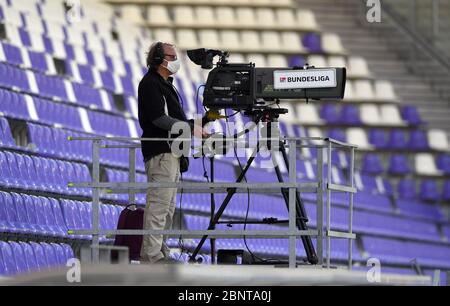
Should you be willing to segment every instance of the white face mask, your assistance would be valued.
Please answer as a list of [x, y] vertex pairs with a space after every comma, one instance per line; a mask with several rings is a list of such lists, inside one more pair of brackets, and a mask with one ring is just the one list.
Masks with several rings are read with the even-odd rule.
[[167, 63], [167, 67], [166, 67], [172, 74], [176, 74], [179, 70], [181, 65], [181, 63], [179, 59], [177, 59], [173, 61], [169, 61], [165, 60]]

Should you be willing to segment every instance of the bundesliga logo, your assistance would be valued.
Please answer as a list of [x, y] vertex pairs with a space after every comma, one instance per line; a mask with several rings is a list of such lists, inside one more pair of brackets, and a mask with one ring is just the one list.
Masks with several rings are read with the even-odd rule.
[[282, 83], [286, 82], [286, 77], [280, 77], [280, 82]]

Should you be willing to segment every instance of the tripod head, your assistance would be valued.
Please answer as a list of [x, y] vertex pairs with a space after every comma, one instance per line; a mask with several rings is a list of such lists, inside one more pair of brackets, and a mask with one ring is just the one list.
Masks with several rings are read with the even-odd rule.
[[258, 107], [254, 107], [253, 109], [244, 111], [244, 115], [245, 115], [255, 120], [252, 120], [258, 125], [259, 121], [266, 122], [278, 122], [278, 119], [280, 115], [289, 113], [288, 112], [288, 110], [283, 108], [278, 108]]

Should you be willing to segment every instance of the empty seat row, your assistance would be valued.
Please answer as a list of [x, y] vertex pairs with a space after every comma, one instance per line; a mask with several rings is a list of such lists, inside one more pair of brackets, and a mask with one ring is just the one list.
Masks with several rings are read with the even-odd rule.
[[198, 25], [205, 26], [238, 27], [243, 28], [248, 27], [279, 28], [295, 28], [303, 30], [317, 30], [318, 28], [314, 15], [311, 11], [302, 9], [296, 10], [284, 8], [273, 10], [269, 8], [257, 8], [243, 7], [234, 9], [231, 7], [215, 7], [201, 6], [194, 8], [187, 6], [176, 6], [171, 9], [162, 5], [152, 5], [148, 7], [146, 20], [137, 6], [126, 5], [120, 7], [122, 19], [127, 17], [132, 21], [140, 23], [147, 21], [148, 24], [159, 25], [194, 26]]
[[26, 155], [9, 152], [0, 152], [0, 168], [2, 172], [2, 177], [1, 186], [8, 188], [16, 188], [28, 190], [34, 190], [45, 191], [63, 194], [88, 196], [92, 193], [89, 189], [77, 188], [68, 188], [67, 185], [70, 182], [81, 182], [79, 181], [89, 182], [92, 180], [87, 166], [83, 164], [69, 162], [40, 157]]
[[385, 262], [387, 264], [402, 264], [409, 265], [412, 260], [416, 259], [420, 265], [424, 267], [443, 268], [449, 269], [448, 258], [450, 254], [450, 247], [438, 245], [414, 242], [388, 239], [373, 237], [363, 237], [364, 248], [371, 257], [379, 258], [381, 262]]
[[392, 85], [389, 81], [382, 81], [380, 80], [373, 83], [368, 80], [347, 80], [346, 85], [345, 92], [344, 101], [367, 102], [371, 101], [376, 102], [396, 102], [398, 99], [396, 94]]
[[51, 128], [51, 127], [28, 123], [28, 132], [30, 147], [39, 153], [44, 155], [87, 162], [92, 162], [92, 151], [91, 144], [86, 141], [69, 141], [67, 137], [78, 137], [87, 136], [89, 135], [69, 131], [58, 128]]
[[422, 154], [416, 154], [413, 159], [401, 154], [393, 154], [389, 156], [388, 162], [388, 166], [384, 167], [379, 155], [375, 154], [365, 154], [362, 161], [362, 170], [367, 173], [378, 175], [387, 172], [393, 175], [404, 175], [412, 173], [412, 169], [411, 164], [414, 164], [414, 168], [417, 174], [422, 175], [433, 175], [450, 174], [450, 156], [447, 154], [438, 155], [436, 158], [429, 154], [420, 153]]
[[28, 242], [0, 241], [0, 276], [12, 276], [33, 273], [31, 272], [43, 271], [54, 268], [65, 267], [68, 261], [69, 260], [75, 258], [73, 250], [69, 245], [65, 244]]
[[125, 74], [127, 64], [136, 65], [145, 65], [145, 56], [138, 51], [149, 47], [151, 41], [150, 39], [140, 44], [133, 45], [132, 43], [127, 41], [121, 42], [100, 40], [95, 43], [81, 40], [74, 44], [68, 41], [64, 38], [49, 37], [44, 34], [37, 33], [32, 30], [21, 28], [6, 24], [5, 27], [6, 37], [10, 42], [2, 42], [0, 61], [8, 60], [10, 63], [43, 71], [47, 71], [53, 74], [56, 72], [57, 67], [54, 62], [53, 58], [75, 61], [81, 64], [89, 65], [93, 65], [100, 70], [105, 71], [113, 69], [114, 72], [121, 76]]
[[295, 105], [284, 104], [281, 106], [289, 110], [287, 115], [281, 118], [294, 123], [303, 124], [310, 124], [319, 125], [327, 123], [330, 124], [357, 125], [364, 125], [371, 126], [375, 125], [386, 126], [405, 126], [406, 124], [403, 120], [398, 106], [388, 104], [379, 106], [374, 104], [362, 104], [357, 106], [351, 105], [344, 105], [340, 108], [338, 105], [329, 103], [321, 106], [319, 111], [319, 107], [313, 104], [299, 103]]
[[[62, 199], [60, 201], [67, 227], [70, 230], [92, 230], [92, 204], [93, 203]], [[99, 228], [102, 230], [110, 230], [117, 229], [117, 225], [120, 214], [123, 208], [119, 206], [101, 204], [99, 212]], [[70, 235], [69, 238], [80, 239], [91, 239], [91, 235]], [[101, 241], [105, 241], [107, 238], [101, 236]]]
[[[374, 148], [378, 149], [395, 150], [404, 150], [406, 149], [416, 151], [432, 150], [439, 151], [450, 151], [450, 146], [446, 132], [442, 130], [433, 129], [426, 132], [418, 131], [409, 132], [399, 129], [394, 129], [389, 132], [382, 129], [371, 129], [367, 132], [364, 128], [349, 128], [345, 130], [341, 129], [330, 129], [327, 134], [332, 138], [342, 141], [355, 144], [362, 150], [370, 150]], [[313, 129], [317, 135], [321, 131], [317, 132], [318, 129]]]
[[272, 31], [234, 30], [218, 30], [204, 29], [200, 30], [184, 29], [180, 29], [175, 31], [170, 29], [156, 29], [153, 33], [154, 40], [158, 40], [172, 42], [182, 49], [192, 49], [199, 45], [202, 45], [208, 48], [219, 48], [231, 51], [240, 52], [253, 52], [289, 53], [317, 53], [344, 54], [345, 51], [338, 36], [330, 33], [322, 34], [300, 34], [288, 31], [280, 33]]
[[0, 117], [0, 145], [1, 147], [14, 148], [16, 145], [10, 130], [9, 124], [6, 118], [2, 117]]
[[67, 237], [67, 227], [63, 216], [63, 212], [57, 199], [14, 193], [0, 192], [0, 200], [2, 205], [0, 205], [0, 220], [2, 233], [17, 234], [23, 234], [36, 236], [55, 237], [63, 238]]
[[[69, 235], [68, 230], [88, 230], [92, 228], [92, 204], [89, 202], [83, 202], [70, 200], [50, 198], [16, 193], [0, 192], [0, 231], [5, 234], [17, 234], [33, 236], [75, 239], [89, 239], [89, 235]], [[100, 229], [116, 229], [118, 220], [122, 207], [118, 206], [101, 204], [99, 212], [99, 222]]]

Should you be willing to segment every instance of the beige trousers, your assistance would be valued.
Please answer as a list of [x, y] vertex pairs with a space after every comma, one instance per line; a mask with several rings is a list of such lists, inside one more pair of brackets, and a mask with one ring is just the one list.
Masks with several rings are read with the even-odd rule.
[[[144, 229], [149, 230], [167, 230], [172, 229], [173, 216], [175, 209], [177, 188], [149, 188], [147, 192], [146, 207], [144, 215]], [[163, 153], [152, 158], [144, 164], [147, 176], [148, 182], [179, 182], [180, 176], [179, 158], [172, 155], [172, 153]], [[169, 258], [170, 250], [165, 241], [167, 239], [161, 235], [144, 235], [141, 253], [141, 261], [146, 262], [153, 263], [163, 258]]]

